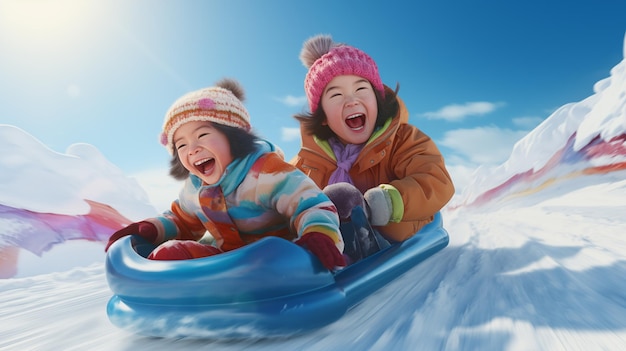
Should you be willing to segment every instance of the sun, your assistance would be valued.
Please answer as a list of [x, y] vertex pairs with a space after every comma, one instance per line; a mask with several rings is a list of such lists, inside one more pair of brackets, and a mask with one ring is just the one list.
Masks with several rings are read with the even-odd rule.
[[14, 45], [35, 47], [40, 46], [46, 47], [62, 45], [81, 35], [89, 24], [89, 21], [93, 19], [94, 9], [93, 2], [76, 0], [1, 0], [0, 5], [0, 33]]

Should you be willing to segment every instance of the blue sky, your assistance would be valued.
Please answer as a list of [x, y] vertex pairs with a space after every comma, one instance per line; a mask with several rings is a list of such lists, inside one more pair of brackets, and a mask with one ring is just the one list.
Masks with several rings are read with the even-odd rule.
[[370, 1], [298, 1], [186, 0], [94, 1], [1, 0], [0, 15], [0, 123], [19, 126], [55, 151], [64, 152], [71, 143], [91, 143], [127, 174], [151, 170], [167, 174], [169, 156], [157, 141], [166, 108], [184, 93], [211, 85], [223, 76], [239, 79], [247, 93], [246, 105], [257, 133], [281, 146], [289, 159], [298, 151], [297, 122], [291, 117], [305, 108], [303, 81], [306, 70], [297, 57], [304, 40], [318, 33], [331, 34], [335, 40], [361, 48], [376, 60], [384, 83], [395, 87], [396, 82], [410, 113], [410, 121], [435, 139], [458, 183], [480, 164], [495, 165], [505, 161], [514, 143], [562, 105], [592, 96], [594, 83], [609, 76], [609, 70], [623, 59], [626, 4], [623, 0], [541, 1]]

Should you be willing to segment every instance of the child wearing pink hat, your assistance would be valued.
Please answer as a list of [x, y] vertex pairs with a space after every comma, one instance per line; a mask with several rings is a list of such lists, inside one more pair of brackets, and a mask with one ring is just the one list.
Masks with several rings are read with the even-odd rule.
[[362, 204], [371, 223], [388, 241], [402, 241], [412, 236], [433, 219], [435, 214], [450, 200], [454, 192], [452, 180], [445, 166], [444, 159], [433, 140], [416, 127], [408, 124], [408, 111], [396, 92], [383, 84], [375, 61], [364, 52], [352, 46], [336, 43], [327, 35], [319, 35], [308, 39], [304, 44], [299, 58], [308, 69], [304, 84], [310, 112], [294, 115], [301, 125], [302, 147], [292, 163], [307, 174], [333, 201], [337, 207], [341, 218], [349, 217], [351, 207]]
[[[170, 173], [174, 178], [185, 181], [178, 199], [173, 202], [170, 210], [157, 217], [134, 223], [114, 233], [110, 238], [105, 251], [117, 240], [128, 235], [137, 235], [158, 246], [148, 258], [158, 260], [174, 260], [204, 257], [239, 248], [267, 236], [277, 236], [294, 242], [309, 250], [329, 269], [345, 265], [342, 237], [339, 233], [339, 221], [336, 208], [330, 200], [310, 178], [284, 160], [278, 149], [269, 142], [261, 139], [251, 132], [250, 117], [243, 103], [244, 94], [241, 86], [235, 80], [225, 79], [214, 86], [189, 93], [174, 102], [166, 114], [160, 141], [172, 156]], [[200, 242], [208, 231], [212, 239], [212, 246]]]

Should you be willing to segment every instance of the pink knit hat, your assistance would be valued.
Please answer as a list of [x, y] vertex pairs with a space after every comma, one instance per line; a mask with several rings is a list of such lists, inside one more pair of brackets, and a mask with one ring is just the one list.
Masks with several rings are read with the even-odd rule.
[[300, 59], [304, 65], [309, 69], [305, 79], [304, 86], [308, 101], [311, 113], [315, 113], [326, 85], [335, 77], [341, 75], [356, 75], [367, 79], [372, 85], [374, 89], [384, 96], [384, 87], [378, 71], [377, 65], [371, 57], [364, 52], [356, 48], [343, 44], [334, 43], [331, 36], [327, 35], [317, 35], [307, 40], [304, 44], [300, 54]]
[[173, 153], [173, 136], [176, 130], [185, 123], [193, 121], [208, 121], [220, 124], [243, 129], [247, 131], [251, 129], [249, 113], [243, 105], [244, 97], [244, 91], [237, 81], [227, 78], [216, 83], [215, 86], [206, 88], [188, 93], [176, 100], [166, 113], [163, 125], [163, 130], [160, 136], [160, 143], [166, 147], [169, 153]]

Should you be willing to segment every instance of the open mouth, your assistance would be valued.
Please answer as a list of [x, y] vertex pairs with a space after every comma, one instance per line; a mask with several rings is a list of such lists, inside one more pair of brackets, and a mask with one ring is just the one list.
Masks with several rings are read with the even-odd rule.
[[205, 175], [207, 175], [211, 174], [215, 166], [215, 159], [213, 158], [205, 158], [194, 163], [194, 165], [199, 172]]
[[350, 128], [356, 130], [363, 128], [365, 123], [365, 115], [363, 114], [354, 114], [354, 115], [347, 116], [349, 117], [345, 120], [346, 125]]

